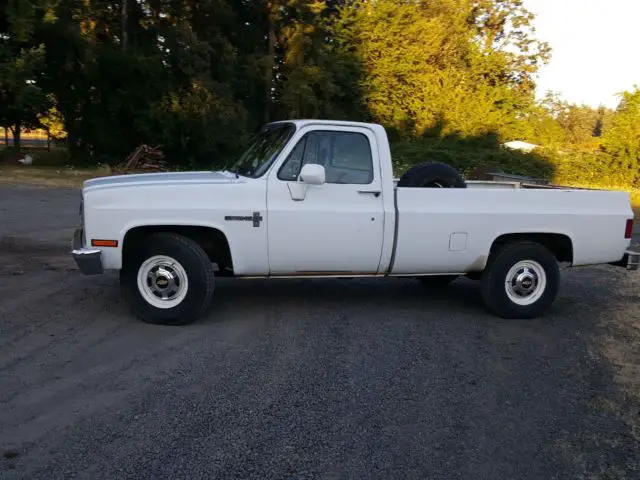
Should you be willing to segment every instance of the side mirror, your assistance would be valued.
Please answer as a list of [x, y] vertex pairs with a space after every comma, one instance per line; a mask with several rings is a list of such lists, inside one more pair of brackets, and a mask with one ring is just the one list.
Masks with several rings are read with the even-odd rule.
[[322, 165], [314, 164], [307, 164], [302, 167], [297, 181], [312, 185], [320, 185], [324, 184], [326, 180], [325, 175], [325, 170]]

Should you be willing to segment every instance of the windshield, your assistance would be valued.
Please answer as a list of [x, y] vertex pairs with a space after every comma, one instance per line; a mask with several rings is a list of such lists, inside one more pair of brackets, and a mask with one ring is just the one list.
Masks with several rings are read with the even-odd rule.
[[252, 144], [229, 170], [240, 175], [255, 178], [261, 177], [269, 167], [275, 158], [295, 131], [295, 125], [288, 123], [286, 124], [273, 124], [265, 126], [256, 136]]

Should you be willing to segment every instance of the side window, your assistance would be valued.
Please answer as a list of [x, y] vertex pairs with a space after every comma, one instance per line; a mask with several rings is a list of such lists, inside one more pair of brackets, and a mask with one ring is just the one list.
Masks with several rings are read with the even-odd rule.
[[369, 139], [363, 134], [351, 132], [337, 132], [315, 131], [309, 133], [302, 137], [278, 172], [278, 178], [287, 181], [295, 181], [302, 166], [308, 163], [319, 164], [325, 167], [326, 183], [343, 184], [370, 184], [373, 180], [373, 162]]

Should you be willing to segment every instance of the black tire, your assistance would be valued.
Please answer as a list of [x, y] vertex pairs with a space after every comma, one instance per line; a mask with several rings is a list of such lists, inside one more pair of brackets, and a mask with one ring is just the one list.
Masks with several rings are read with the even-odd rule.
[[[481, 291], [483, 299], [489, 311], [505, 319], [531, 319], [539, 316], [549, 309], [558, 294], [560, 279], [559, 265], [554, 255], [544, 246], [534, 242], [519, 242], [505, 245], [491, 256], [481, 279]], [[534, 285], [540, 285], [540, 276], [523, 274], [521, 287], [531, 287], [531, 292], [527, 295], [521, 290], [522, 295], [518, 296], [517, 292], [513, 291], [513, 296], [520, 298], [529, 297], [531, 304], [521, 304], [511, 299], [508, 293], [506, 282], [508, 276], [516, 278], [509, 274], [510, 270], [520, 262], [531, 262], [536, 262], [529, 269], [530, 273], [541, 268], [545, 278], [545, 285], [538, 291]], [[530, 281], [536, 277], [538, 281]], [[512, 287], [516, 282], [511, 282]]]
[[428, 162], [414, 165], [402, 175], [397, 184], [398, 187], [429, 188], [467, 188], [464, 178], [456, 169], [447, 164], [439, 162]]
[[[206, 253], [199, 244], [187, 237], [173, 233], [158, 233], [150, 235], [141, 241], [138, 247], [133, 251], [129, 252], [127, 260], [120, 272], [120, 282], [123, 294], [134, 314], [146, 323], [164, 325], [184, 325], [191, 324], [203, 314], [210, 305], [214, 289], [214, 271], [213, 266]], [[138, 272], [146, 260], [157, 255], [167, 256], [175, 260], [186, 274], [187, 282], [186, 294], [180, 302], [170, 308], [160, 308], [151, 304], [145, 299], [138, 286]]]
[[421, 283], [428, 289], [439, 289], [445, 287], [458, 278], [458, 275], [434, 275], [432, 276], [419, 276], [418, 278]]

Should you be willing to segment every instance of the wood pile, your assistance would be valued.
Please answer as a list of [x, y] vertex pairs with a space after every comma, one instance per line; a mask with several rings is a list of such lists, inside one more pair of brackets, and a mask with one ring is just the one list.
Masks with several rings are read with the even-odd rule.
[[168, 171], [168, 169], [162, 160], [164, 156], [161, 146], [150, 146], [145, 144], [141, 144], [132, 151], [122, 163], [113, 168], [113, 174], [124, 174], [147, 173]]

